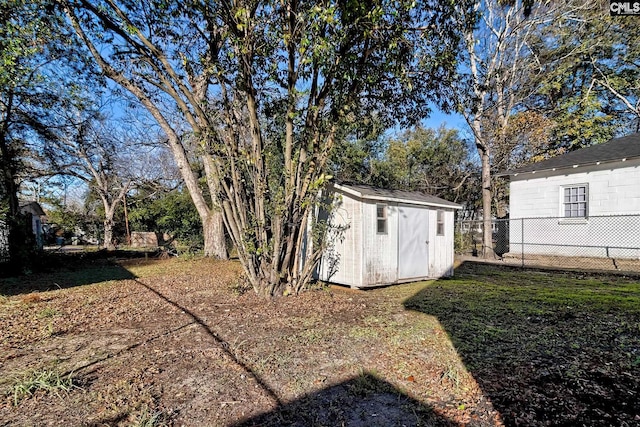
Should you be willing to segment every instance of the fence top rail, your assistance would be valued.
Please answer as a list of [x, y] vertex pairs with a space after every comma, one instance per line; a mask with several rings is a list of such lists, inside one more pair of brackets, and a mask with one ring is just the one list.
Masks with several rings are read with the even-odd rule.
[[[530, 217], [504, 218], [497, 218], [491, 219], [491, 222], [497, 222], [528, 220], [568, 220], [585, 219], [614, 218], [640, 218], [640, 213], [635, 214], [627, 214], [605, 215], [591, 215], [584, 217], [577, 218], [575, 217], [566, 217], [558, 216], [550, 217], [546, 216]], [[466, 219], [464, 220], [457, 220], [456, 223], [483, 223], [483, 219], [471, 220]]]

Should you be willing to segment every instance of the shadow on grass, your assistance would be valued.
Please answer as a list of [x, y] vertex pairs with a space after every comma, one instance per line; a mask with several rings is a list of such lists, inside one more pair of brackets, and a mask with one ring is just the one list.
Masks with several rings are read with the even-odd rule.
[[639, 425], [640, 419], [640, 283], [625, 278], [556, 272], [524, 270], [466, 262], [457, 269], [455, 278], [436, 281], [405, 302], [406, 308], [437, 317], [466, 365], [494, 406], [502, 415], [506, 425], [587, 425], [592, 426]]
[[277, 410], [254, 417], [234, 425], [238, 427], [250, 427], [254, 426], [269, 427], [287, 426], [296, 427], [319, 426], [382, 427], [393, 426], [443, 426], [453, 427], [458, 425], [442, 417], [420, 402], [409, 397], [384, 380], [371, 373], [365, 372], [356, 378], [305, 396], [281, 406]]
[[8, 296], [62, 289], [114, 280], [120, 280], [133, 279], [134, 277], [130, 272], [118, 265], [114, 260], [119, 259], [142, 258], [156, 255], [152, 252], [128, 251], [116, 251], [79, 252], [71, 253], [42, 253], [34, 265], [34, 272], [30, 274], [24, 274], [19, 276], [0, 278], [0, 295]]

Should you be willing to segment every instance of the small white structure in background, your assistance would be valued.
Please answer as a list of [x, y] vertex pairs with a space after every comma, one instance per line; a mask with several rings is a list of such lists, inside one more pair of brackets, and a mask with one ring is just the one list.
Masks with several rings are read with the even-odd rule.
[[345, 229], [339, 238], [333, 239], [329, 249], [323, 254], [318, 270], [318, 280], [359, 288], [386, 285], [453, 275], [454, 253], [454, 212], [460, 205], [420, 192], [387, 190], [361, 185], [333, 184], [330, 195], [337, 199], [331, 217], [331, 225]]
[[[640, 225], [638, 221], [640, 213], [640, 132], [568, 153], [503, 173], [510, 178], [510, 210], [509, 251], [516, 254], [554, 255], [616, 258], [638, 258], [640, 254]], [[577, 255], [576, 247], [581, 251]]]
[[46, 214], [41, 206], [38, 202], [32, 201], [28, 201], [20, 203], [20, 213], [31, 216], [31, 228], [35, 238], [37, 247], [42, 250], [44, 242], [43, 233], [43, 225]]
[[[34, 201], [20, 202], [20, 212], [24, 215], [28, 215], [31, 223], [31, 229], [33, 233], [37, 249], [42, 249], [44, 244], [43, 225], [46, 215], [40, 204]], [[4, 221], [0, 220], [0, 262], [4, 262], [9, 261], [9, 231]]]

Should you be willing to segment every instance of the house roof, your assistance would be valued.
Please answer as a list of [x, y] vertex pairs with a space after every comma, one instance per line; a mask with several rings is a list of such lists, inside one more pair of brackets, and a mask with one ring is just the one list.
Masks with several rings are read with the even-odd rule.
[[38, 202], [34, 201], [21, 201], [19, 207], [20, 205], [20, 210], [23, 212], [29, 211], [35, 215], [40, 216], [46, 216], [46, 214], [41, 206]]
[[640, 133], [636, 133], [626, 136], [612, 139], [604, 143], [595, 145], [580, 149], [561, 155], [542, 161], [504, 172], [498, 175], [515, 175], [521, 173], [543, 171], [597, 164], [605, 162], [624, 161], [633, 158], [640, 158]]
[[339, 190], [357, 197], [363, 199], [378, 201], [395, 202], [419, 205], [428, 206], [441, 207], [453, 209], [462, 209], [461, 205], [451, 202], [441, 198], [418, 191], [407, 191], [383, 189], [365, 185], [345, 184], [339, 184], [333, 183], [334, 187]]

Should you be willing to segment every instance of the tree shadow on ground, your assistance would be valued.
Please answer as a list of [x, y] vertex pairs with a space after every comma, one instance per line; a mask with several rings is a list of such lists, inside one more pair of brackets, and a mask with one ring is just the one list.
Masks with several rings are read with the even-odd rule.
[[136, 278], [135, 282], [153, 293], [161, 299], [188, 315], [193, 321], [206, 331], [209, 336], [213, 338], [223, 352], [230, 360], [247, 373], [247, 375], [255, 380], [258, 385], [269, 397], [276, 405], [280, 406], [281, 402], [275, 391], [268, 386], [260, 375], [259, 375], [246, 364], [232, 351], [230, 343], [226, 341], [217, 333], [201, 318], [191, 310], [171, 299], [160, 291]]
[[41, 253], [39, 259], [34, 264], [34, 271], [28, 274], [24, 274], [19, 276], [0, 278], [0, 295], [10, 296], [68, 288], [113, 280], [120, 280], [133, 279], [135, 276], [117, 264], [116, 259], [145, 258], [156, 254], [137, 251], [118, 251], [79, 252], [75, 253]]
[[250, 377], [254, 379], [258, 385], [266, 394], [277, 409], [240, 422], [236, 426], [296, 426], [303, 427], [324, 425], [358, 427], [417, 426], [444, 427], [457, 427], [459, 424], [450, 421], [436, 413], [429, 407], [403, 393], [391, 384], [371, 373], [366, 372], [346, 382], [323, 389], [318, 392], [306, 395], [292, 402], [283, 403], [276, 390], [272, 389], [261, 376], [233, 352], [233, 347], [218, 334], [202, 319], [190, 309], [178, 303], [148, 284], [138, 279], [133, 279], [140, 285], [152, 292], [167, 303], [179, 309], [186, 314], [215, 340], [224, 354]]
[[243, 421], [233, 426], [240, 427], [248, 427], [257, 426], [266, 427], [287, 426], [296, 427], [319, 426], [379, 427], [396, 426], [442, 426], [453, 427], [458, 425], [442, 417], [427, 406], [403, 393], [384, 380], [369, 372], [364, 372], [357, 377], [350, 380], [305, 396], [281, 406], [275, 410]]
[[588, 276], [584, 274], [514, 269], [466, 262], [456, 269], [455, 278], [436, 281], [405, 302], [406, 308], [435, 316], [446, 330], [464, 363], [503, 418], [506, 425], [553, 425], [558, 426], [587, 425], [591, 426], [636, 425], [640, 422], [640, 342], [640, 284], [624, 278]]

